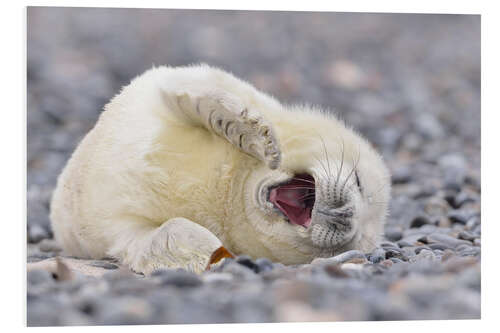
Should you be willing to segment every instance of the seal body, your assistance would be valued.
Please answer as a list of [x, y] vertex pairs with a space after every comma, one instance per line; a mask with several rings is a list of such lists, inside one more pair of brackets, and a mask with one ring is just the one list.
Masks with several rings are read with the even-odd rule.
[[56, 239], [68, 254], [88, 258], [115, 257], [136, 271], [147, 274], [158, 268], [179, 267], [198, 272], [204, 269], [212, 253], [222, 245], [235, 254], [245, 253], [255, 258], [264, 257], [287, 264], [307, 263], [316, 257], [325, 257], [350, 249], [369, 250], [375, 246], [383, 229], [390, 189], [388, 172], [380, 157], [363, 138], [330, 114], [307, 106], [284, 106], [274, 99], [228, 73], [205, 65], [173, 68], [165, 67], [153, 68], [135, 79], [107, 104], [97, 123], [78, 146], [60, 176], [51, 202], [51, 222]]

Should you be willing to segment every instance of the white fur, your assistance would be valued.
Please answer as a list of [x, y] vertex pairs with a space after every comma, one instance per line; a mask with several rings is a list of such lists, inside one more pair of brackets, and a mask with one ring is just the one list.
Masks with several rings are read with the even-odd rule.
[[[360, 213], [356, 217], [357, 237], [347, 248], [371, 249], [382, 232], [389, 196], [388, 173], [381, 159], [366, 141], [331, 115], [309, 107], [286, 107], [248, 84], [221, 70], [202, 65], [176, 68], [162, 67], [154, 68], [135, 79], [106, 106], [97, 123], [78, 146], [58, 180], [51, 207], [51, 218], [55, 237], [67, 253], [75, 256], [98, 258], [113, 255], [135, 270], [146, 273], [161, 267], [182, 267], [198, 272], [205, 267], [212, 252], [222, 244], [235, 253], [245, 253], [255, 257], [266, 257], [288, 264], [308, 262], [324, 253], [311, 244], [309, 232], [302, 227], [286, 223], [281, 216], [262, 209], [256, 201], [257, 184], [264, 178], [284, 179], [296, 172], [306, 171], [319, 178], [324, 177], [327, 163], [333, 170], [339, 162], [343, 143], [345, 159], [345, 177], [359, 155], [358, 171], [367, 195], [376, 205], [358, 197], [356, 204]], [[240, 102], [251, 110], [257, 110], [273, 127], [281, 148], [281, 165], [273, 171], [263, 162], [241, 151], [223, 138], [209, 131], [198, 121], [179, 111], [177, 96], [184, 93], [200, 97], [208, 91], [237, 96]]]

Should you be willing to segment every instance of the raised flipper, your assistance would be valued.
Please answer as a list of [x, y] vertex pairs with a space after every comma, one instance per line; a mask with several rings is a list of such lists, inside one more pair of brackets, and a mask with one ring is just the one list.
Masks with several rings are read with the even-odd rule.
[[238, 97], [224, 92], [217, 92], [199, 96], [195, 96], [188, 93], [176, 95], [176, 100], [180, 110], [191, 119], [202, 124], [209, 130], [224, 138], [244, 152], [254, 157], [263, 162], [271, 169], [276, 169], [280, 166], [281, 156], [280, 146], [272, 126], [257, 110], [251, 109], [244, 105]]

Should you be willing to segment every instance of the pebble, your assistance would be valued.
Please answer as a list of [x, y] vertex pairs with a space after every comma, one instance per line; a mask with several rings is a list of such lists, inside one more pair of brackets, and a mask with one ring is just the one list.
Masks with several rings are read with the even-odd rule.
[[258, 267], [258, 273], [260, 273], [270, 271], [274, 268], [273, 265], [273, 264], [269, 259], [265, 258], [257, 258], [255, 262]]
[[41, 241], [42, 239], [49, 238], [50, 236], [49, 232], [44, 228], [38, 224], [28, 225], [28, 242], [33, 243], [37, 243]]
[[472, 216], [472, 214], [475, 214], [468, 211], [460, 210], [456, 209], [458, 210], [453, 210], [448, 213], [448, 217], [451, 222], [456, 223], [464, 224], [465, 225]]
[[471, 245], [471, 242], [468, 241], [455, 238], [446, 234], [438, 233], [433, 233], [433, 234], [426, 236], [426, 239], [427, 243], [439, 243], [449, 247], [450, 248], [455, 248], [460, 245]]
[[44, 270], [40, 270], [36, 269], [38, 270], [32, 270], [27, 272], [27, 284], [30, 285], [37, 285], [50, 283], [54, 282], [54, 279], [51, 272]]
[[432, 222], [428, 217], [424, 216], [417, 216], [415, 219], [414, 218], [410, 224], [410, 228], [419, 228], [423, 226], [428, 224], [432, 224]]
[[232, 274], [235, 278], [239, 279], [248, 280], [258, 279], [259, 277], [253, 270], [244, 265], [242, 265], [233, 260], [228, 260], [228, 261], [224, 263], [221, 267], [221, 271], [223, 272]]
[[368, 260], [374, 263], [378, 263], [384, 260], [385, 260], [386, 256], [385, 250], [382, 248], [378, 248], [374, 250], [371, 255], [368, 256]]
[[389, 241], [394, 242], [395, 242], [401, 239], [403, 235], [402, 229], [399, 227], [387, 227], [385, 230], [385, 236]]
[[341, 264], [353, 259], [357, 258], [366, 259], [365, 255], [360, 251], [356, 250], [350, 250], [333, 257], [329, 258], [318, 258], [314, 259], [311, 263], [313, 265], [334, 265]]
[[471, 233], [467, 231], [463, 230], [465, 231], [461, 231], [458, 235], [458, 238], [461, 239], [470, 241], [474, 241], [477, 237]]
[[180, 288], [190, 288], [197, 287], [202, 285], [202, 280], [196, 274], [192, 273], [186, 271], [181, 269], [175, 270], [167, 269], [169, 270], [162, 270], [154, 272], [153, 275], [154, 276], [160, 277], [160, 284], [163, 286], [174, 286]]
[[239, 256], [234, 260], [238, 263], [250, 269], [256, 273], [260, 272], [259, 271], [259, 267], [250, 257], [246, 255], [241, 255], [243, 256]]
[[451, 189], [459, 191], [461, 187], [465, 180], [467, 173], [467, 163], [464, 157], [460, 154], [448, 154], [443, 156], [438, 160], [438, 164], [443, 171], [444, 175], [444, 181], [445, 187]]

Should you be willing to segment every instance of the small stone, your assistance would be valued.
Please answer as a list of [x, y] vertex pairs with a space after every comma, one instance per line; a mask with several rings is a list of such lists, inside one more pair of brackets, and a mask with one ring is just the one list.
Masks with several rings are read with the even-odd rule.
[[425, 138], [434, 140], [442, 138], [445, 134], [444, 130], [442, 126], [438, 120], [433, 114], [429, 113], [420, 113], [415, 119], [415, 127], [418, 133], [419, 133]]
[[236, 278], [245, 280], [254, 279], [258, 278], [259, 276], [251, 269], [246, 266], [238, 264], [235, 260], [230, 260], [221, 267], [221, 272], [229, 273], [231, 274]]
[[259, 271], [259, 267], [249, 256], [245, 255], [240, 255], [242, 256], [238, 256], [235, 260], [238, 264], [242, 265], [252, 270], [256, 273], [260, 272]]
[[410, 224], [410, 228], [419, 228], [423, 226], [423, 225], [432, 224], [431, 220], [428, 217], [421, 215], [419, 217], [418, 215], [415, 219], [414, 218]]
[[475, 238], [473, 244], [477, 246], [481, 246], [481, 240], [480, 238], [476, 238], [476, 240]]
[[41, 226], [37, 224], [33, 224], [35, 225], [30, 225], [28, 228], [28, 242], [33, 243], [37, 243], [41, 241], [42, 239], [49, 238], [49, 232]]
[[472, 230], [478, 226], [479, 224], [480, 226], [480, 221], [478, 217], [477, 216], [473, 216], [475, 217], [472, 217], [466, 222], [465, 227], [466, 230]]
[[439, 250], [443, 251], [451, 248], [448, 245], [439, 243], [433, 243], [428, 245], [430, 249], [435, 250]]
[[423, 250], [429, 250], [430, 252], [431, 248], [427, 246], [419, 246], [415, 248], [415, 252], [417, 255]]
[[455, 248], [460, 245], [471, 245], [472, 243], [468, 241], [455, 238], [446, 234], [436, 233], [434, 233], [428, 236], [427, 237], [427, 242], [430, 243], [441, 243], [449, 247], [450, 248]]
[[340, 278], [345, 278], [350, 276], [341, 268], [337, 265], [327, 265], [324, 267], [324, 271], [331, 277]]
[[397, 264], [404, 263], [404, 261], [400, 259], [395, 257], [391, 257], [390, 260], [394, 263], [396, 264], [397, 262]]
[[328, 258], [318, 258], [314, 259], [311, 263], [313, 265], [330, 265], [341, 264], [355, 258], [361, 258], [366, 259], [365, 255], [360, 251], [356, 250], [351, 250], [342, 253], [336, 256]]
[[380, 246], [384, 248], [388, 248], [386, 247], [393, 248], [398, 248], [398, 245], [396, 243], [392, 242], [384, 241], [385, 242], [381, 242]]
[[53, 279], [52, 273], [46, 270], [38, 269], [34, 270], [32, 270], [27, 272], [27, 282], [28, 286], [31, 285], [37, 285], [45, 283], [49, 283], [54, 282], [54, 277]]
[[465, 211], [461, 210], [453, 210], [448, 213], [448, 217], [451, 222], [456, 223], [464, 224], [465, 225], [472, 216], [470, 212]]
[[257, 258], [255, 262], [258, 267], [258, 273], [261, 273], [273, 270], [273, 264], [269, 259], [265, 258]]
[[403, 166], [404, 167], [399, 167], [393, 170], [392, 173], [391, 177], [393, 185], [394, 184], [402, 184], [409, 183], [412, 179], [412, 175], [411, 170], [409, 167]]
[[202, 278], [205, 283], [227, 283], [233, 281], [234, 279], [232, 275], [228, 273], [223, 273], [205, 272], [207, 273], [203, 274]]
[[162, 270], [154, 272], [154, 276], [160, 276], [160, 284], [164, 286], [171, 285], [175, 286], [179, 288], [190, 288], [197, 287], [203, 284], [202, 280], [195, 274], [186, 271], [181, 269], [176, 270], [167, 270]]
[[401, 239], [403, 235], [402, 229], [399, 227], [387, 227], [385, 230], [385, 236], [388, 240], [393, 242], [397, 241]]
[[464, 182], [467, 175], [467, 161], [462, 155], [458, 154], [449, 154], [443, 156], [438, 160], [438, 164], [443, 171], [445, 188], [451, 189], [459, 191], [461, 187]]
[[472, 246], [471, 247], [460, 250], [457, 250], [457, 254], [460, 256], [476, 256], [480, 254], [481, 253], [481, 249], [480, 247]]
[[436, 259], [436, 257], [434, 253], [431, 250], [423, 249], [416, 255], [418, 256], [414, 257], [419, 260], [424, 259], [432, 260]]
[[474, 241], [475, 237], [476, 238], [473, 234], [469, 232], [464, 230], [465, 231], [461, 231], [458, 235], [458, 238], [461, 239], [470, 241]]
[[455, 256], [455, 252], [449, 249], [445, 249], [443, 253], [442, 258], [441, 258], [443, 262], [454, 256]]
[[340, 268], [343, 270], [353, 270], [358, 271], [362, 269], [364, 264], [358, 263], [347, 262], [340, 265]]
[[454, 208], [459, 208], [466, 203], [473, 202], [477, 201], [467, 193], [462, 191], [455, 196], [453, 204]]
[[401, 249], [393, 247], [386, 247], [388, 248], [384, 248], [386, 252], [386, 259], [389, 259], [395, 257], [399, 259], [403, 259], [405, 257], [402, 252]]
[[403, 248], [407, 247], [411, 247], [414, 245], [404, 240], [400, 240], [402, 241], [398, 241], [397, 243], [399, 246], [399, 247]]
[[382, 248], [378, 248], [374, 250], [371, 255], [368, 256], [368, 259], [373, 263], [378, 263], [384, 260], [385, 260], [386, 255], [385, 254], [385, 250]]

